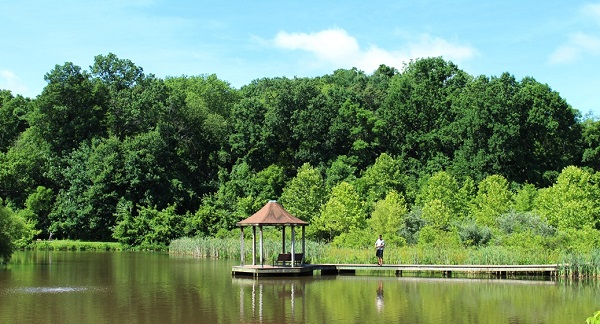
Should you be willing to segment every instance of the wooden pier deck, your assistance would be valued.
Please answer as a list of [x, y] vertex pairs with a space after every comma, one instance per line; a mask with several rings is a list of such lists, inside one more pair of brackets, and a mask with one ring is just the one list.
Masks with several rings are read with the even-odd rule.
[[307, 264], [300, 266], [286, 266], [256, 265], [232, 266], [232, 276], [272, 277], [279, 276], [308, 276], [313, 275], [318, 272], [322, 275], [327, 275], [354, 274], [365, 271], [374, 272], [394, 272], [396, 276], [401, 276], [405, 273], [436, 273], [441, 274], [446, 277], [451, 277], [453, 273], [478, 274], [490, 274], [502, 278], [512, 275], [521, 274], [543, 276], [557, 276], [559, 267], [557, 264], [535, 265], [435, 265], [385, 264], [381, 266], [373, 264]]

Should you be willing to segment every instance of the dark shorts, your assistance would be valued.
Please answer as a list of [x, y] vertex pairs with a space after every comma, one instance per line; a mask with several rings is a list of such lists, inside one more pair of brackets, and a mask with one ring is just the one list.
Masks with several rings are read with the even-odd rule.
[[383, 258], [383, 249], [377, 249], [376, 252], [376, 256], [380, 258]]

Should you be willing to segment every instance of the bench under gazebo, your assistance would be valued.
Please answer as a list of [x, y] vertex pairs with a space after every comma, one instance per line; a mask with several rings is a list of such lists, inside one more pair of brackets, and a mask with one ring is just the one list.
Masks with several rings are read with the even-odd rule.
[[[274, 200], [271, 200], [257, 212], [251, 216], [237, 223], [241, 231], [240, 241], [241, 247], [241, 266], [245, 266], [244, 231], [244, 227], [252, 226], [252, 266], [257, 266], [256, 239], [256, 229], [259, 228], [259, 261], [258, 265], [263, 266], [265, 262], [263, 244], [263, 226], [281, 226], [282, 230], [282, 251], [272, 265], [285, 265], [289, 262], [289, 266], [303, 265], [305, 257], [305, 227], [308, 223], [292, 215], [288, 212], [278, 203]], [[302, 228], [301, 243], [301, 253], [297, 252], [295, 233], [295, 228], [299, 226]], [[286, 254], [286, 238], [285, 231], [286, 227], [291, 227], [291, 251]]]

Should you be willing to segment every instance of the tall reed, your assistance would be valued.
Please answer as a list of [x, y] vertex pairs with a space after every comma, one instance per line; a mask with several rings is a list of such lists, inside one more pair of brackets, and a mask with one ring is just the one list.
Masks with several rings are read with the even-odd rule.
[[[540, 249], [522, 249], [494, 246], [475, 248], [443, 248], [423, 246], [407, 246], [386, 248], [384, 255], [384, 262], [388, 264], [461, 264], [499, 265], [504, 264], [524, 265], [529, 264], [559, 264], [559, 276], [571, 278], [594, 277], [600, 277], [600, 248], [586, 254], [576, 253], [569, 253], [559, 254], [559, 252]], [[240, 259], [240, 240], [235, 238], [205, 238], [183, 238], [172, 241], [169, 249], [169, 253], [191, 255], [199, 257]], [[338, 247], [323, 243], [306, 241], [305, 262], [313, 263], [376, 264], [375, 249]], [[269, 238], [263, 240], [264, 262], [269, 263], [276, 258], [278, 253], [290, 250], [289, 241], [285, 249], [282, 249], [280, 240]], [[252, 260], [252, 243], [245, 240], [245, 260]], [[299, 252], [301, 248], [297, 246], [295, 250]], [[259, 254], [257, 245], [257, 259]]]
[[600, 249], [595, 249], [588, 253], [578, 253], [574, 252], [570, 253], [564, 253], [561, 258], [559, 269], [559, 275], [564, 277], [573, 278], [582, 278], [593, 277], [597, 278], [600, 277]]
[[64, 251], [121, 251], [129, 249], [122, 244], [115, 242], [91, 242], [68, 240], [45, 240], [41, 241], [34, 241], [26, 248], [31, 250]]

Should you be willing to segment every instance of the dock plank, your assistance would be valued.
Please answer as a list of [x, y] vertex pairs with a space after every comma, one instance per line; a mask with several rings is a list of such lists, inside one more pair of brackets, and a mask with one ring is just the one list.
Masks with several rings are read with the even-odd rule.
[[498, 273], [504, 274], [513, 273], [527, 273], [541, 275], [557, 275], [560, 265], [556, 264], [528, 265], [433, 265], [411, 264], [385, 264], [381, 266], [374, 264], [304, 264], [306, 265], [292, 267], [288, 266], [236, 266], [232, 267], [232, 275], [250, 275], [255, 277], [264, 276], [287, 276], [314, 275], [314, 271], [319, 271], [323, 274], [328, 274], [351, 273], [358, 271], [394, 271], [398, 274], [405, 272], [436, 272], [443, 273], [448, 275], [455, 272], [475, 274]]

